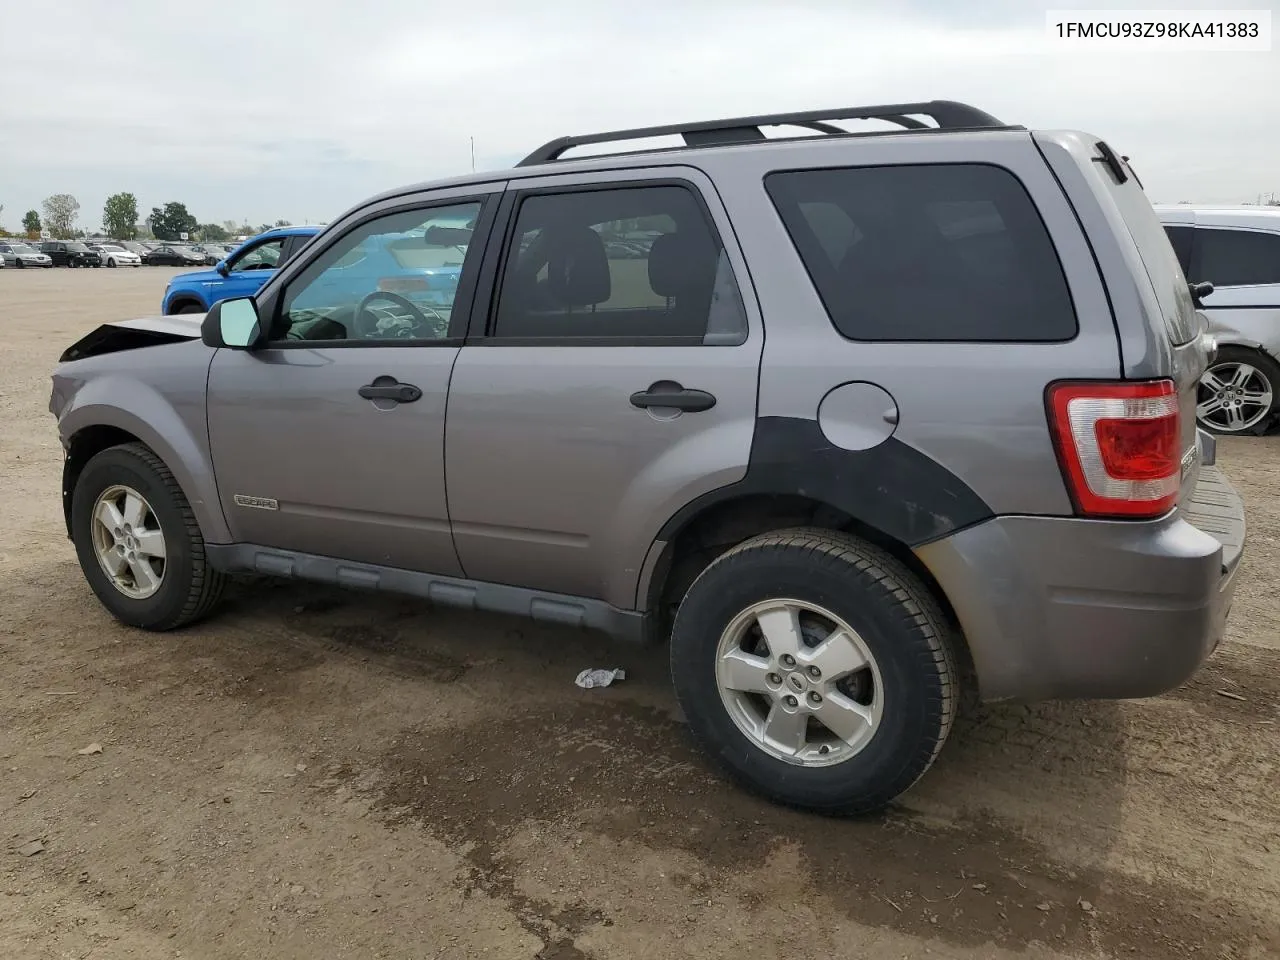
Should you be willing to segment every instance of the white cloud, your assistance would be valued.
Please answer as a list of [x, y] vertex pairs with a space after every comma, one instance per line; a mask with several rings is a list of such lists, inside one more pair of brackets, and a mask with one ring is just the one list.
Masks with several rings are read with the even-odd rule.
[[1154, 199], [1228, 201], [1280, 189], [1280, 53], [1085, 54], [1045, 43], [1042, 7], [1009, 1], [892, 3], [649, 0], [642, 3], [549, 0], [540, 4], [414, 0], [273, 0], [184, 6], [141, 0], [63, 0], [57, 5], [7, 4], [0, 25], [0, 55], [8, 93], [0, 97], [0, 197], [8, 224], [53, 192], [71, 192], [81, 199], [84, 223], [93, 225], [107, 193], [131, 189], [143, 208], [179, 199], [204, 219], [324, 219], [382, 188], [467, 171], [473, 135], [481, 166], [507, 165], [546, 139], [566, 133], [767, 111], [938, 98], [967, 100], [1008, 121], [1034, 127], [1078, 127], [1100, 134], [1132, 157]]

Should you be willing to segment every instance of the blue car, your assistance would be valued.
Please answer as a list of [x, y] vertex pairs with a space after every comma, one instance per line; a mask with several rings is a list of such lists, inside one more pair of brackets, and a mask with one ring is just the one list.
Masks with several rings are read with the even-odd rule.
[[161, 310], [165, 315], [204, 313], [217, 301], [228, 298], [251, 296], [257, 293], [278, 266], [282, 265], [321, 230], [316, 226], [290, 226], [269, 230], [245, 242], [210, 270], [178, 274], [171, 279], [162, 298]]
[[429, 316], [439, 317], [441, 308], [447, 313], [455, 298], [461, 269], [470, 235], [470, 229], [437, 226], [426, 232], [391, 233], [368, 236], [327, 268], [292, 305], [293, 309], [317, 309], [329, 311], [355, 305], [374, 290], [395, 294], [426, 310]]

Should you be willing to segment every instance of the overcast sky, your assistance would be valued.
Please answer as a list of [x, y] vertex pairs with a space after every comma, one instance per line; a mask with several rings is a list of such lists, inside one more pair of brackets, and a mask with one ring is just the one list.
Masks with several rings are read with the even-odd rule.
[[[322, 221], [383, 188], [469, 171], [472, 135], [480, 169], [509, 166], [536, 145], [560, 134], [751, 113], [944, 98], [969, 101], [1008, 122], [1043, 128], [1079, 128], [1105, 137], [1131, 158], [1154, 201], [1240, 202], [1280, 188], [1280, 53], [1092, 53], [1047, 45], [1043, 11], [1071, 5], [1068, 0], [1040, 6], [1028, 0], [583, 0], [497, 3], [492, 0], [223, 0], [182, 4], [149, 0], [61, 0], [57, 3], [9, 1], [0, 15], [0, 223], [15, 230], [24, 212], [52, 193], [68, 192], [80, 199], [82, 227], [97, 227], [106, 195], [125, 189], [136, 194], [143, 217], [152, 206], [179, 199], [202, 221]], [[1275, 12], [1278, 0], [1245, 0], [1219, 8], [1257, 6]]]

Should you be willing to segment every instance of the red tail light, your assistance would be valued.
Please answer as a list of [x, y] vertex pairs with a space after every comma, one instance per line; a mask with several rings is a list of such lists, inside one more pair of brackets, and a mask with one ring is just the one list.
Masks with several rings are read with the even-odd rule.
[[1168, 380], [1144, 382], [1102, 383], [1083, 382], [1054, 384], [1047, 393], [1050, 421], [1058, 456], [1069, 490], [1080, 514], [1093, 517], [1153, 518], [1163, 515], [1176, 504], [1181, 481], [1180, 418], [1175, 384]]

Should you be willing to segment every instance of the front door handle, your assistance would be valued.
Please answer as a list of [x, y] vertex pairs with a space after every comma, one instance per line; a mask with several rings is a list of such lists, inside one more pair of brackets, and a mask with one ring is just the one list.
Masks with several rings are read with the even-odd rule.
[[717, 400], [712, 394], [702, 390], [677, 387], [675, 390], [655, 390], [656, 383], [647, 390], [633, 393], [630, 398], [630, 403], [637, 408], [671, 408], [686, 412], [700, 412], [713, 408]]
[[360, 387], [358, 393], [360, 397], [370, 400], [388, 400], [398, 403], [411, 403], [421, 398], [423, 390], [412, 384], [398, 382], [393, 377], [377, 377], [373, 383]]

